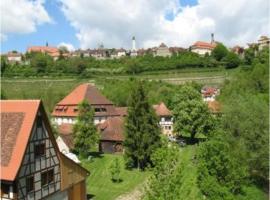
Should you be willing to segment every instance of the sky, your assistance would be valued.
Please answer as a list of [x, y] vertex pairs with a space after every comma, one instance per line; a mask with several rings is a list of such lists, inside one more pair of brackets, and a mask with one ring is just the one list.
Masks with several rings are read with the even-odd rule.
[[244, 46], [249, 42], [256, 42], [261, 35], [269, 35], [269, 0], [146, 0], [47, 0], [1, 0], [0, 4], [1, 22], [0, 38], [1, 40], [1, 52], [4, 53], [12, 50], [16, 50], [20, 52], [25, 52], [28, 46], [43, 45], [47, 42], [51, 46], [65, 46], [70, 50], [78, 49], [97, 48], [101, 43], [107, 48], [122, 48], [130, 49], [132, 44], [131, 41], [132, 36], [136, 36], [136, 48], [146, 48], [156, 46], [163, 42], [169, 46], [178, 46], [187, 48], [197, 41], [210, 41], [211, 32], [215, 34], [215, 40], [222, 42], [228, 46], [240, 45]]

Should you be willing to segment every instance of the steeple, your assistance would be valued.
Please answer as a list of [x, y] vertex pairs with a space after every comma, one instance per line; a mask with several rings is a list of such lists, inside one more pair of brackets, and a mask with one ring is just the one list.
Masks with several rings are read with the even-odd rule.
[[132, 39], [132, 51], [136, 51], [136, 45], [135, 36], [133, 36]]
[[214, 33], [211, 33], [211, 44], [213, 44], [215, 42], [214, 37]]

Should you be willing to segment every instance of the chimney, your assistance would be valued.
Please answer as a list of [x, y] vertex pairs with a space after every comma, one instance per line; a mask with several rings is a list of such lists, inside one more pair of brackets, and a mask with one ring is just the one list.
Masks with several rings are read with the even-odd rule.
[[211, 33], [211, 44], [213, 44], [215, 42], [214, 37], [214, 33]]

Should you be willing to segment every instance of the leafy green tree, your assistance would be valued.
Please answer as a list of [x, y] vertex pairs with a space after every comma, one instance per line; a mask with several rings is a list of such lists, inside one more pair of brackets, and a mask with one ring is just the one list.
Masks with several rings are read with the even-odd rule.
[[174, 131], [179, 135], [190, 136], [193, 141], [196, 134], [200, 134], [207, 135], [211, 131], [214, 126], [214, 119], [210, 113], [206, 104], [202, 100], [200, 93], [190, 86], [184, 85], [174, 97], [173, 100], [174, 110], [173, 108], [174, 126]]
[[234, 53], [232, 52], [228, 52], [226, 56], [225, 56], [223, 60], [226, 62], [226, 68], [231, 69], [229, 68], [234, 68], [238, 67], [241, 62], [240, 58]]
[[6, 69], [7, 67], [8, 69], [8, 64], [6, 56], [1, 56], [1, 67], [0, 65], [1, 69], [1, 77], [3, 75]]
[[93, 117], [94, 117], [94, 112], [91, 107], [88, 101], [84, 100], [83, 102], [79, 104], [79, 112], [76, 123], [75, 123], [73, 128], [74, 140], [74, 147], [75, 151], [79, 153], [81, 156], [86, 157], [92, 148], [96, 147], [97, 144], [99, 140], [99, 136], [97, 132]]
[[151, 105], [149, 103], [147, 97], [143, 88], [143, 82], [138, 82], [133, 89], [128, 103], [128, 116], [126, 117], [125, 134], [125, 139], [124, 143], [125, 149], [125, 157], [127, 161], [127, 167], [137, 167], [143, 169], [148, 165], [146, 164], [151, 164], [150, 160], [150, 156], [159, 145], [161, 132], [160, 128], [158, 124], [158, 120]]
[[255, 57], [255, 53], [254, 49], [250, 48], [249, 48], [245, 50], [244, 51], [244, 59], [246, 64], [251, 65], [253, 60]]
[[226, 141], [226, 134], [219, 132], [217, 138], [213, 139], [213, 138], [206, 142], [201, 144], [197, 155], [198, 159], [198, 184], [202, 192], [206, 197], [207, 199], [214, 200], [230, 200], [234, 199], [235, 195], [242, 193], [242, 188], [247, 172], [245, 165], [241, 161], [243, 160], [238, 158], [241, 153], [241, 148], [238, 147], [238, 151], [233, 151], [233, 147], [230, 143]]
[[146, 200], [167, 199], [165, 200], [184, 199], [183, 192], [181, 187], [183, 183], [183, 167], [180, 162], [181, 158], [179, 152], [179, 147], [173, 147], [171, 148], [165, 147], [156, 150], [151, 157], [151, 159], [155, 167], [153, 169], [153, 174], [150, 179], [146, 188], [146, 194], [144, 198]]
[[222, 59], [223, 58], [227, 55], [228, 51], [226, 47], [221, 43], [218, 43], [214, 49], [213, 48], [212, 55], [217, 61], [221, 61]]
[[30, 63], [33, 68], [36, 69], [37, 73], [44, 73], [46, 72], [48, 67], [52, 65], [52, 58], [48, 55], [41, 53], [36, 53], [35, 55], [34, 53]]
[[118, 158], [114, 159], [114, 160], [111, 166], [110, 165], [111, 178], [113, 182], [120, 182], [121, 178], [120, 180], [121, 167], [119, 161], [119, 159]]

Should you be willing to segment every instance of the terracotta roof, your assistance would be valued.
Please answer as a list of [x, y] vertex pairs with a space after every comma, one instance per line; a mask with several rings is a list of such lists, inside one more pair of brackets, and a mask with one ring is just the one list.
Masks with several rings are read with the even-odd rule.
[[106, 120], [106, 121], [101, 124], [100, 124], [97, 126], [99, 131], [100, 131], [101, 136], [100, 140], [118, 141], [123, 141], [124, 139], [124, 119], [121, 117], [111, 117]]
[[208, 103], [208, 107], [212, 113], [220, 113], [221, 111], [221, 106], [219, 102], [215, 100], [216, 101], [209, 101]]
[[171, 112], [162, 101], [161, 103], [157, 105], [153, 105], [153, 107], [155, 111], [158, 116], [171, 116], [172, 114]]
[[12, 181], [14, 180], [19, 169], [23, 158], [32, 129], [35, 119], [38, 110], [40, 105], [40, 100], [0, 100], [1, 110], [1, 175], [0, 180], [7, 180]]
[[115, 109], [112, 102], [102, 95], [96, 87], [90, 84], [86, 83], [82, 84], [77, 87], [62, 100], [56, 105], [52, 114], [52, 116], [67, 116], [74, 117], [78, 115], [78, 104], [82, 102], [84, 100], [88, 100], [88, 101], [94, 109], [95, 108], [104, 108], [105, 110], [106, 111], [99, 112], [95, 112], [95, 116], [117, 116], [118, 114]]
[[46, 53], [44, 52], [48, 53], [52, 53], [59, 52], [58, 48], [54, 47], [44, 46], [30, 46], [29, 48], [28, 46], [27, 52], [41, 52]]
[[117, 113], [121, 116], [127, 116], [127, 111], [128, 113], [127, 109], [129, 108], [125, 107], [117, 107], [115, 108]]
[[60, 105], [77, 105], [83, 101], [84, 99], [88, 100], [91, 105], [112, 105], [112, 102], [110, 101], [100, 93], [98, 89], [93, 85], [86, 83], [84, 84], [82, 84], [77, 87], [69, 94], [62, 100], [57, 104]]
[[216, 43], [213, 44], [205, 42], [199, 41], [196, 42], [196, 43], [192, 45], [192, 48], [199, 48], [214, 49], [216, 47]]
[[62, 139], [64, 143], [68, 146], [69, 149], [73, 149], [74, 147], [73, 134], [72, 136], [73, 130], [73, 124], [69, 124], [65, 123], [58, 126], [58, 131], [59, 135]]

